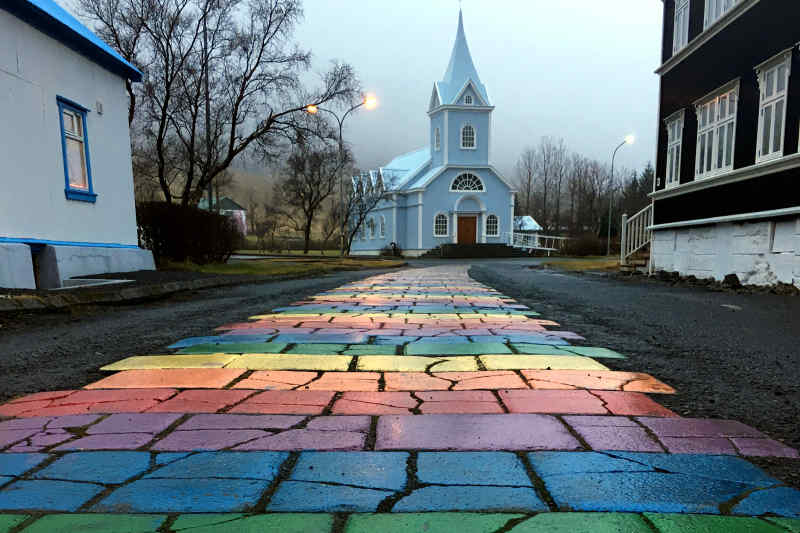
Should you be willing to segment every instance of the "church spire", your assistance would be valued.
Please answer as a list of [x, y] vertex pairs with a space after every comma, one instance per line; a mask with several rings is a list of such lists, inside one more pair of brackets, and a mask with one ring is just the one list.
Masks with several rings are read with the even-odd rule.
[[488, 96], [474, 65], [465, 34], [463, 22], [463, 12], [459, 10], [458, 30], [448, 66], [443, 79], [439, 84], [444, 104], [453, 104], [455, 100], [467, 82], [471, 81], [483, 100], [485, 105], [489, 105]]

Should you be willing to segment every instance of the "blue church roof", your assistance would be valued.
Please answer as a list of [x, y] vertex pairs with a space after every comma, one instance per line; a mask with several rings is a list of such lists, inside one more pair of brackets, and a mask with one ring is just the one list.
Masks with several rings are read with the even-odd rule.
[[407, 188], [409, 180], [416, 176], [430, 160], [430, 147], [426, 147], [398, 156], [381, 168], [382, 173], [391, 180], [390, 188], [396, 190]]
[[0, 9], [4, 9], [46, 34], [71, 48], [112, 72], [136, 82], [141, 81], [142, 73], [135, 67], [123, 58], [112, 48], [52, 0], [1, 0]]
[[486, 87], [481, 82], [470, 53], [463, 25], [463, 16], [460, 10], [456, 38], [447, 70], [442, 81], [436, 83], [442, 105], [453, 105], [467, 82], [471, 81], [487, 106], [491, 105]]

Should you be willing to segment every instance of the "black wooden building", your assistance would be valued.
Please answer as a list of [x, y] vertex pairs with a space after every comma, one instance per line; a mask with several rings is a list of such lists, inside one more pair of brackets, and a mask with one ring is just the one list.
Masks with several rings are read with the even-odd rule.
[[800, 0], [663, 0], [664, 18], [660, 74], [659, 125], [655, 191], [653, 197], [653, 236], [651, 256], [653, 268], [720, 279], [735, 272], [745, 284], [800, 283], [800, 95]]

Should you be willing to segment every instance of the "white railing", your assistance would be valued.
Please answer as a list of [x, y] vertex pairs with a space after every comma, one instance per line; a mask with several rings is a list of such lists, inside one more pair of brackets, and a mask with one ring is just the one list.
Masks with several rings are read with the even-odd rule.
[[509, 234], [509, 245], [516, 248], [524, 249], [530, 251], [536, 250], [547, 251], [549, 256], [553, 252], [557, 252], [561, 250], [568, 239], [565, 237], [552, 236], [513, 232]]
[[653, 220], [653, 206], [651, 204], [646, 207], [634, 215], [629, 218], [626, 213], [622, 217], [621, 234], [620, 259], [620, 265], [626, 265], [627, 259], [641, 249], [650, 244], [652, 236], [651, 228]]

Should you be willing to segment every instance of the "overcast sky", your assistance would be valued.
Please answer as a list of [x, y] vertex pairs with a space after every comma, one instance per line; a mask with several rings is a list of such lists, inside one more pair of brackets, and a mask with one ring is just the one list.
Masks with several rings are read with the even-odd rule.
[[[658, 97], [658, 77], [652, 72], [659, 66], [662, 5], [658, 0], [462, 0], [465, 30], [475, 65], [496, 107], [493, 116], [492, 161], [503, 172], [512, 178], [514, 165], [522, 150], [547, 135], [564, 138], [570, 149], [610, 163], [611, 152], [627, 133], [636, 134], [636, 145], [621, 149], [616, 160], [622, 167], [639, 168], [654, 158]], [[305, 21], [296, 35], [302, 46], [312, 49], [317, 69], [322, 70], [331, 58], [347, 61], [355, 67], [365, 88], [377, 95], [381, 106], [372, 112], [361, 111], [345, 123], [345, 139], [351, 143], [361, 168], [376, 168], [397, 155], [428, 144], [428, 117], [426, 113], [433, 82], [443, 78], [457, 31], [458, 0], [305, 0]]]
[[[509, 177], [513, 177], [515, 163], [525, 146], [535, 145], [543, 135], [563, 138], [571, 150], [608, 163], [614, 147], [628, 134], [636, 134], [636, 143], [619, 151], [618, 165], [638, 170], [654, 158], [659, 81], [653, 71], [659, 66], [662, 5], [658, 0], [462, 0], [465, 29], [473, 60], [496, 108], [493, 114], [492, 162]], [[373, 111], [360, 111], [345, 122], [345, 140], [351, 144], [361, 169], [377, 168], [397, 155], [428, 145], [428, 117], [426, 113], [433, 82], [442, 78], [447, 67], [457, 28], [459, 0], [304, 0], [305, 20], [296, 33], [297, 43], [313, 52], [315, 71], [323, 72], [333, 58], [353, 64], [365, 88], [377, 96], [381, 105]], [[69, 8], [70, 1], [58, 1]]]

